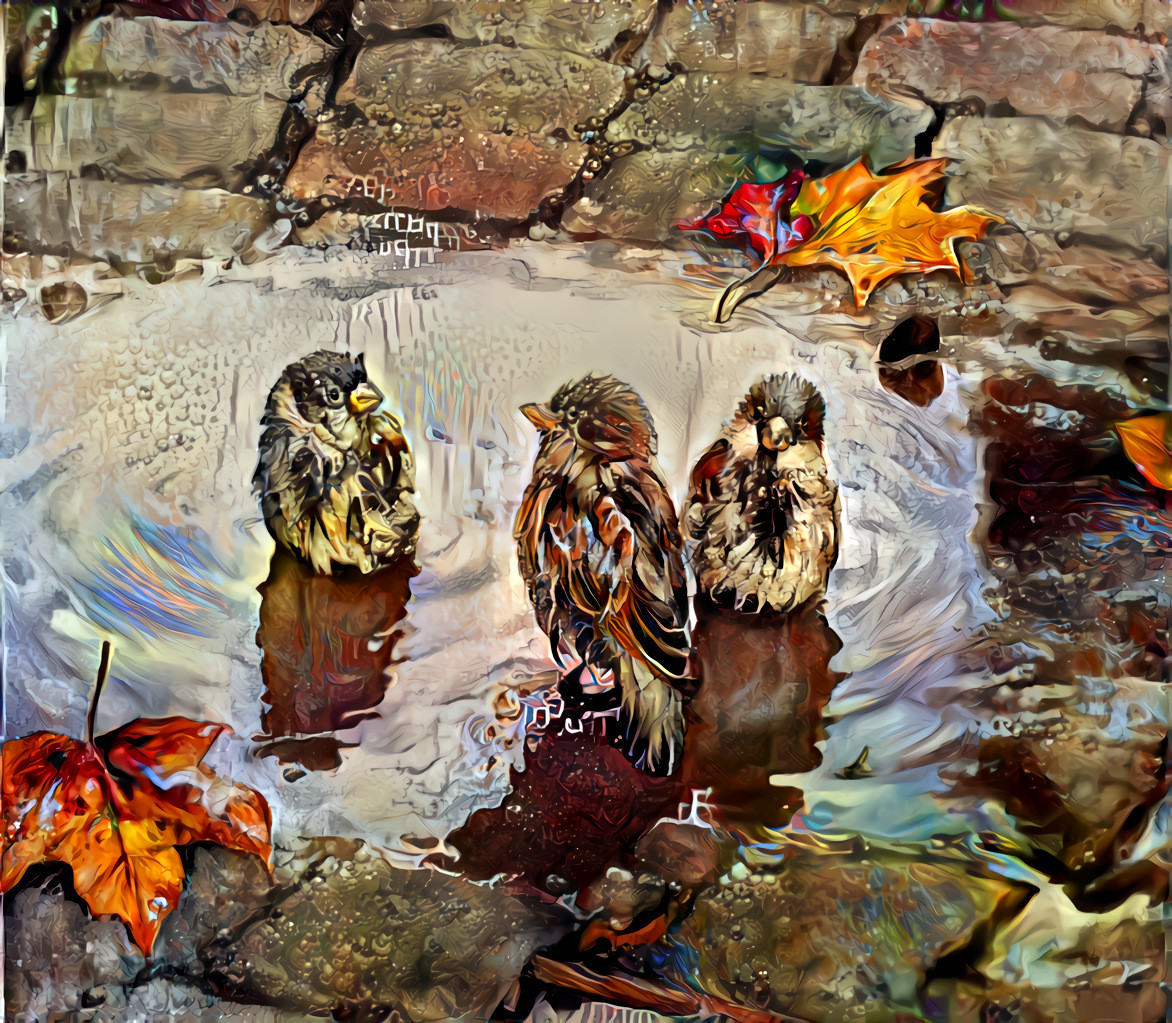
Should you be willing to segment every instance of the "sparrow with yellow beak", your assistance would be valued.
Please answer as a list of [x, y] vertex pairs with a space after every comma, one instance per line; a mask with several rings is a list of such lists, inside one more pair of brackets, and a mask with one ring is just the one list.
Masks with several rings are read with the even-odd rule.
[[382, 406], [383, 394], [368, 381], [363, 357], [320, 351], [288, 366], [271, 392], [262, 422], [259, 462], [253, 480], [268, 529], [275, 539], [322, 574], [330, 574], [332, 566], [354, 566], [366, 574], [414, 552], [418, 518], [413, 499], [414, 486], [413, 463], [400, 421]]
[[563, 694], [572, 705], [574, 688], [585, 670], [599, 680], [609, 672], [617, 689], [628, 757], [657, 773], [670, 772], [680, 759], [684, 728], [681, 690], [685, 688], [690, 651], [685, 566], [674, 506], [655, 458], [657, 439], [649, 411], [634, 390], [610, 376], [588, 376], [559, 390], [548, 404], [527, 404], [521, 410], [542, 435], [533, 475], [524, 496], [514, 526], [520, 568], [540, 625], [549, 637], [555, 660], [568, 653], [581, 663], [562, 680]]

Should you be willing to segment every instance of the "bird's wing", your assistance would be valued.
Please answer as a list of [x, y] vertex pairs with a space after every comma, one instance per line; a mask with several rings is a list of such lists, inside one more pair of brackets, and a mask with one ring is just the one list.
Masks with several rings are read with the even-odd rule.
[[633, 531], [630, 575], [626, 582], [626, 601], [618, 616], [626, 634], [622, 645], [633, 652], [631, 642], [647, 665], [668, 676], [680, 679], [686, 676], [690, 645], [687, 633], [687, 588], [681, 538], [673, 502], [656, 467], [624, 463], [616, 467], [616, 501]]
[[731, 448], [729, 441], [723, 437], [716, 440], [698, 461], [691, 472], [691, 491], [692, 499], [706, 499], [712, 496], [718, 484], [718, 479], [728, 460]]
[[706, 505], [720, 496], [720, 478], [732, 456], [730, 442], [722, 436], [699, 458], [691, 473], [689, 498], [684, 510], [684, 525], [691, 540], [702, 540], [707, 530], [705, 511]]
[[565, 487], [543, 487], [528, 496], [534, 502], [526, 518], [529, 527], [520, 545], [522, 571], [528, 570], [533, 594], [546, 589], [555, 607], [578, 612], [571, 615], [597, 621], [613, 613], [625, 600], [625, 585], [631, 574], [633, 555], [633, 530], [612, 498], [593, 487], [587, 494], [584, 504], [569, 500]]
[[289, 522], [296, 522], [323, 494], [329, 470], [321, 445], [311, 431], [298, 429], [297, 425], [281, 418], [269, 421], [260, 441], [260, 459], [253, 479], [254, 487], [262, 496], [262, 510], [267, 519], [279, 513]]
[[564, 483], [532, 485], [523, 498], [515, 533], [522, 573], [529, 581], [530, 596], [546, 631], [590, 623], [597, 639], [608, 636], [638, 664], [666, 677], [684, 677], [688, 655], [686, 579], [676, 516], [665, 486], [652, 467], [613, 462], [602, 479], [574, 495]]

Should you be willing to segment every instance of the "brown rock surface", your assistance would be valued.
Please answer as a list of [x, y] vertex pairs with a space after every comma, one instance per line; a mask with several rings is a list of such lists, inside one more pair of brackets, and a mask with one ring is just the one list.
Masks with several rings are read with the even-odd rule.
[[1168, 137], [1168, 127], [1172, 119], [1172, 47], [1165, 46], [1159, 50], [1154, 70], [1145, 85], [1143, 98], [1131, 128], [1138, 134], [1166, 142]]
[[[1057, 25], [1075, 28], [1103, 29], [1116, 28], [1135, 33], [1142, 28], [1147, 35], [1167, 31], [1170, 15], [1165, 0], [1015, 0], [1000, 0], [1004, 20], [1024, 25]], [[818, 6], [833, 12], [860, 16], [873, 15], [931, 15], [955, 4], [956, 0], [818, 0]], [[987, 0], [986, 7], [991, 8], [997, 0]]]
[[1012, 24], [951, 23], [933, 19], [898, 19], [869, 40], [864, 48], [853, 76], [854, 83], [879, 94], [898, 96], [910, 95], [940, 104], [975, 99], [988, 106], [1005, 102], [1022, 114], [1041, 114], [1057, 121], [1076, 117], [1092, 125], [1121, 131], [1141, 96], [1144, 76], [1160, 54], [1161, 47], [1128, 37], [1050, 27], [1025, 28]]
[[59, 69], [62, 76], [84, 90], [86, 80], [95, 77], [128, 80], [156, 75], [186, 90], [218, 90], [241, 96], [263, 94], [286, 99], [305, 85], [306, 71], [331, 59], [334, 51], [318, 39], [290, 27], [263, 23], [251, 29], [232, 20], [210, 23], [173, 21], [151, 17], [129, 18], [108, 16], [95, 19], [77, 33]]
[[584, 197], [564, 220], [570, 230], [651, 239], [672, 237], [677, 221], [709, 212], [737, 181], [745, 158], [763, 149], [785, 150], [806, 159], [842, 164], [866, 154], [878, 169], [913, 155], [915, 136], [929, 125], [932, 112], [922, 104], [881, 100], [858, 88], [804, 86], [758, 75], [696, 72], [673, 78], [645, 101], [633, 104], [609, 125], [606, 136], [612, 143], [634, 147], [638, 151], [620, 158], [605, 175], [590, 182]]
[[737, 1004], [805, 1019], [897, 1019], [887, 1003], [889, 989], [914, 991], [939, 958], [972, 943], [979, 955], [981, 927], [1006, 918], [1022, 903], [1027, 892], [994, 875], [979, 863], [922, 853], [914, 858], [871, 844], [864, 850], [844, 844], [825, 851], [793, 843], [771, 864], [755, 856], [751, 870], [739, 863], [713, 886], [699, 894], [692, 915], [686, 919], [671, 943], [685, 946], [694, 957], [695, 984]]
[[304, 148], [287, 181], [299, 196], [345, 193], [347, 177], [371, 175], [386, 185], [385, 202], [429, 210], [453, 207], [496, 217], [524, 219], [550, 193], [570, 183], [586, 153], [586, 146], [574, 140], [574, 124], [612, 109], [622, 95], [622, 69], [585, 57], [495, 46], [459, 48], [440, 40], [431, 39], [369, 47], [361, 53], [352, 74], [339, 90], [336, 103], [359, 111], [364, 120], [342, 118], [320, 125], [314, 139]]
[[285, 22], [297, 25], [305, 24], [324, 6], [325, 0], [200, 0], [199, 5], [205, 17], [210, 19], [225, 18], [235, 11], [242, 11], [259, 21]]
[[1146, 19], [1145, 0], [1082, 0], [1074, 4], [1066, 0], [1017, 0], [1011, 4], [1006, 4], [1020, 23], [1029, 25], [1048, 24], [1071, 27], [1100, 29], [1116, 27], [1132, 32]]
[[472, 0], [402, 3], [395, 0], [358, 0], [354, 12], [354, 26], [366, 36], [378, 35], [379, 30], [399, 31], [433, 25], [443, 25], [454, 40], [466, 43], [490, 43], [561, 50], [599, 56], [610, 50], [620, 35], [639, 35], [646, 32], [654, 17], [656, 5], [654, 0], [610, 0], [584, 3], [571, 0]]
[[[39, 883], [25, 884], [5, 899], [5, 993], [10, 1020], [18, 1005], [24, 1019], [236, 1019], [239, 1008], [220, 1001], [200, 985], [202, 971], [196, 960], [221, 936], [241, 927], [258, 908], [267, 905], [271, 886], [260, 860], [211, 846], [199, 846], [191, 851], [186, 887], [176, 912], [168, 916], [156, 945], [153, 970], [130, 940], [125, 925], [113, 916], [92, 917], [74, 896], [68, 870], [58, 869], [46, 873]], [[151, 976], [162, 968], [171, 976], [152, 990]]]
[[1151, 140], [1116, 136], [1073, 127], [1057, 127], [1040, 118], [996, 118], [958, 117], [946, 123], [933, 147], [933, 155], [951, 158], [946, 200], [951, 205], [970, 203], [1002, 216], [1028, 232], [1039, 231], [1054, 234], [1062, 244], [1074, 237], [1104, 246], [1125, 245], [1157, 257], [1166, 250], [1166, 191], [1164, 184], [1169, 154]]
[[325, 839], [307, 845], [287, 867], [277, 858], [275, 875], [283, 893], [236, 942], [222, 949], [211, 965], [224, 976], [229, 991], [245, 998], [317, 1015], [323, 1010], [371, 1012], [373, 1007], [399, 1009], [411, 1019], [487, 1018], [520, 971], [533, 948], [558, 937], [560, 913], [552, 906], [519, 898], [504, 885], [480, 885], [438, 871], [397, 869], [359, 843]]
[[719, 0], [701, 12], [689, 5], [679, 4], [662, 13], [637, 58], [637, 63], [663, 66], [678, 63], [688, 70], [752, 72], [789, 80], [818, 84], [824, 81], [840, 44], [851, 34], [857, 21], [851, 17], [831, 14], [818, 5]]
[[215, 189], [184, 189], [166, 185], [110, 182], [94, 178], [72, 178], [61, 172], [46, 174], [9, 174], [5, 194], [5, 240], [14, 250], [69, 254], [128, 268], [169, 259], [194, 258], [226, 258], [274, 249], [289, 234], [289, 221], [278, 219], [271, 203]]
[[[1137, 303], [1152, 312], [1167, 311], [1169, 283], [1167, 271], [1150, 259], [1140, 259], [1129, 253], [1109, 250], [1086, 244], [1060, 246], [1053, 237], [1044, 234], [1024, 235], [1017, 231], [998, 229], [986, 240], [985, 253], [995, 249], [1001, 258], [990, 263], [989, 275], [1004, 289], [1021, 283], [1045, 287], [1058, 294], [1080, 299], [1096, 298], [1115, 303]], [[969, 265], [982, 265], [985, 261], [979, 254]]]
[[137, 91], [127, 85], [119, 85], [96, 97], [41, 95], [28, 118], [10, 114], [8, 138], [9, 161], [18, 152], [27, 171], [77, 173], [90, 164], [112, 177], [177, 182], [196, 178], [201, 185], [218, 185], [234, 190], [246, 181], [243, 166], [267, 152], [274, 144], [286, 103], [268, 96], [228, 96], [217, 94], [180, 94]]

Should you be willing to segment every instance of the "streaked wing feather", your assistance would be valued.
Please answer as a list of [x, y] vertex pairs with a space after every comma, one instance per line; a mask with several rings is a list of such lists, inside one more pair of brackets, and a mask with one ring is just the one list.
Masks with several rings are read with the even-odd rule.
[[314, 502], [321, 498], [327, 470], [324, 462], [309, 434], [300, 433], [284, 422], [275, 422], [266, 429], [261, 440], [261, 456], [254, 478], [254, 488], [262, 494], [264, 499], [264, 513], [267, 519], [278, 513], [290, 522], [298, 520]]

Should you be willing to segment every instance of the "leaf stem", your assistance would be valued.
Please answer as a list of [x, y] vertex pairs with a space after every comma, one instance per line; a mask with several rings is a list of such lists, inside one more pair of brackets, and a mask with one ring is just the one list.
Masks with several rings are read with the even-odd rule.
[[724, 291], [715, 304], [711, 316], [712, 322], [722, 323], [727, 322], [735, 308], [746, 299], [762, 293], [777, 281], [788, 276], [790, 268], [783, 264], [773, 264], [766, 262], [746, 277], [732, 284]]
[[92, 694], [87, 718], [86, 737], [87, 744], [93, 742], [98, 702], [109, 672], [111, 657], [111, 644], [108, 640], [103, 642], [101, 650], [101, 657]]

